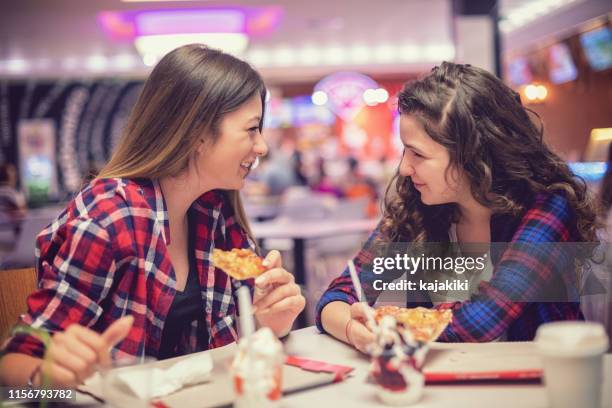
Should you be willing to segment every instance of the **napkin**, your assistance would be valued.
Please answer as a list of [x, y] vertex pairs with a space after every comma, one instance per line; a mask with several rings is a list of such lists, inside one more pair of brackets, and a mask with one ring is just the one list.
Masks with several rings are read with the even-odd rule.
[[[170, 394], [186, 386], [202, 383], [210, 380], [213, 364], [211, 357], [209, 353], [203, 353], [182, 360], [166, 369], [158, 368], [147, 368], [130, 370], [116, 374], [117, 380], [123, 383], [137, 396], [141, 399], [156, 398]], [[151, 370], [146, 372], [143, 370]]]

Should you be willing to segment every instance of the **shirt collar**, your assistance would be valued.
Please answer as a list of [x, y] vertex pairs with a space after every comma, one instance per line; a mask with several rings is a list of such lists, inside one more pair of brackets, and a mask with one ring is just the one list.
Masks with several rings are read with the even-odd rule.
[[155, 213], [155, 219], [163, 225], [163, 228], [161, 232], [163, 239], [166, 245], [170, 244], [169, 222], [166, 203], [158, 179], [137, 178], [132, 180], [138, 185], [138, 190], [145, 200], [148, 206]]
[[155, 179], [151, 181], [153, 189], [153, 197], [150, 198], [154, 201], [154, 205], [150, 208], [154, 208], [156, 219], [162, 222], [163, 228], [162, 233], [162, 237], [166, 245], [169, 245], [171, 240], [169, 226], [169, 220], [166, 203], [163, 194], [161, 187], [158, 180]]
[[[148, 180], [144, 183], [140, 183], [146, 200], [155, 213], [156, 219], [162, 223], [164, 227], [162, 231], [162, 236], [166, 245], [169, 245], [171, 241], [169, 226], [169, 221], [166, 202], [160, 185], [158, 179]], [[220, 212], [223, 205], [226, 199], [226, 194], [224, 190], [211, 190], [201, 195], [190, 208], [200, 213], [208, 213], [207, 210], [213, 209]]]

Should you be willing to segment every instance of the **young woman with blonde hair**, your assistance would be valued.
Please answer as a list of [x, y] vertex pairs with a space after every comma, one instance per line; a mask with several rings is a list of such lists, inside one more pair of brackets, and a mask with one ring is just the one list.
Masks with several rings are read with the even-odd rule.
[[[40, 280], [39, 290], [28, 298], [29, 310], [20, 323], [54, 334], [46, 353], [42, 343], [32, 335], [16, 334], [6, 343], [0, 369], [2, 382], [9, 385], [40, 385], [43, 378], [48, 378], [54, 386], [75, 386], [90, 376], [98, 364], [123, 355], [167, 358], [225, 345], [237, 339], [235, 288], [241, 284], [253, 286], [253, 280], [237, 282], [213, 266], [211, 256], [213, 248], [225, 249], [255, 247], [238, 193], [254, 162], [268, 151], [261, 134], [266, 90], [260, 75], [246, 63], [224, 53], [195, 44], [179, 48], [166, 55], [152, 71], [132, 112], [122, 139], [109, 162], [95, 179], [78, 194], [58, 217], [37, 239], [37, 268]], [[268, 270], [257, 278], [254, 305], [257, 324], [270, 327], [278, 336], [286, 335], [306, 303], [291, 274], [284, 269], [278, 251], [271, 251], [263, 261]]]

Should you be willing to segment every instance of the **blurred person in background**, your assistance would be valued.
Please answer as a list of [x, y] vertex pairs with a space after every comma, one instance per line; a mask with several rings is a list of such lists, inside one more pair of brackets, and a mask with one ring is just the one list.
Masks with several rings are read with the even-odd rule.
[[311, 186], [312, 190], [316, 193], [325, 194], [329, 194], [337, 198], [341, 198], [344, 194], [338, 183], [335, 182], [333, 178], [329, 176], [327, 169], [328, 162], [323, 158], [318, 159], [318, 173], [316, 181]]
[[281, 195], [286, 189], [294, 184], [294, 179], [292, 173], [292, 169], [291, 158], [278, 151], [269, 152], [269, 156], [256, 175], [256, 180], [265, 186], [265, 190], [268, 195], [275, 196]]
[[14, 165], [9, 163], [0, 164], [0, 222], [11, 226], [17, 235], [19, 231], [20, 222], [27, 212], [27, 206], [25, 197], [23, 193], [17, 189], [17, 171]]
[[[474, 292], [468, 300], [431, 303], [430, 293], [418, 293], [426, 299], [416, 298], [417, 293], [407, 292], [407, 307], [421, 306], [453, 310], [453, 319], [440, 336], [439, 341], [454, 342], [523, 341], [532, 340], [539, 325], [551, 321], [584, 319], [577, 298], [575, 261], [584, 266], [592, 254], [593, 244], [579, 246], [584, 252], [574, 256], [544, 243], [595, 243], [598, 224], [595, 207], [587, 192], [585, 183], [573, 175], [566, 163], [544, 144], [542, 128], [533, 123], [518, 94], [485, 70], [468, 65], [444, 62], [423, 79], [407, 84], [399, 95], [400, 133], [404, 151], [397, 173], [388, 188], [382, 220], [354, 261], [362, 282], [373, 282], [371, 265], [377, 243], [452, 242], [459, 244], [505, 242], [512, 243], [503, 252], [490, 256]], [[317, 327], [364, 352], [375, 337], [365, 325], [365, 304], [358, 301], [347, 269], [328, 288], [317, 304]], [[544, 298], [551, 287], [561, 293], [558, 300], [547, 302]]]
[[304, 169], [303, 156], [299, 150], [295, 150], [291, 157], [292, 161], [293, 168], [293, 172], [295, 183], [295, 185], [300, 186], [308, 186], [308, 179], [304, 173]]
[[347, 160], [348, 164], [348, 172], [343, 183], [343, 197], [350, 200], [365, 198], [369, 199], [365, 215], [372, 218], [378, 214], [378, 194], [375, 181], [370, 178], [363, 175], [359, 169], [359, 163], [357, 159], [353, 157], [349, 157]]
[[[179, 47], [165, 56], [152, 71], [131, 114], [125, 131], [113, 156], [97, 177], [76, 196], [58, 217], [37, 239], [37, 268], [40, 289], [28, 297], [28, 311], [19, 322], [31, 330], [15, 332], [5, 345], [0, 363], [0, 382], [13, 386], [50, 384], [54, 387], [74, 387], [92, 375], [99, 365], [109, 364], [111, 357], [133, 356], [163, 359], [222, 346], [237, 340], [237, 303], [235, 289], [243, 284], [254, 289], [254, 314], [258, 325], [268, 327], [278, 336], [286, 336], [298, 314], [303, 310], [305, 301], [291, 274], [283, 268], [279, 251], [271, 251], [263, 261], [266, 271], [255, 280], [237, 281], [213, 266], [211, 255], [213, 249], [256, 248], [239, 194], [253, 163], [268, 150], [261, 134], [266, 90], [260, 75], [248, 64], [234, 57], [198, 44]], [[45, 347], [33, 329], [51, 333], [51, 342]]]
[[271, 152], [265, 162], [260, 171], [257, 172], [257, 180], [265, 184], [269, 195], [276, 196], [282, 195], [287, 189], [293, 186], [303, 186], [307, 185], [307, 181], [302, 172], [301, 167], [301, 155], [297, 149], [294, 139], [291, 135], [285, 134], [281, 139], [279, 148]]

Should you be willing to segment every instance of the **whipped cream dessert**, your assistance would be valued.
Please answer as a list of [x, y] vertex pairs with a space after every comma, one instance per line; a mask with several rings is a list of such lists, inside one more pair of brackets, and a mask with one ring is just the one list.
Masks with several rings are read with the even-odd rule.
[[249, 407], [255, 408], [264, 407], [277, 407], [281, 396], [282, 366], [284, 362], [284, 356], [282, 344], [269, 328], [261, 328], [250, 336], [239, 341], [238, 346], [238, 351], [233, 362], [232, 368], [237, 396], [234, 406], [238, 408]]
[[403, 329], [397, 322], [395, 317], [390, 315], [384, 315], [372, 329], [377, 338], [369, 350], [372, 357], [370, 372], [377, 384], [377, 395], [382, 402], [388, 405], [407, 405], [419, 401], [424, 391], [424, 377], [420, 369], [428, 347], [414, 339], [411, 331]]

